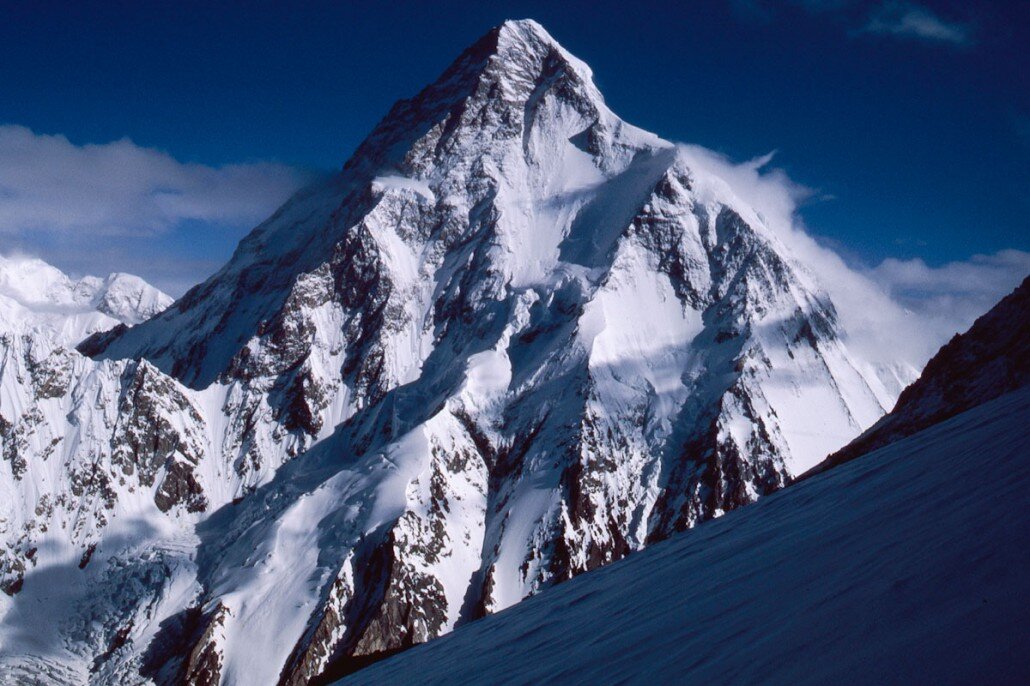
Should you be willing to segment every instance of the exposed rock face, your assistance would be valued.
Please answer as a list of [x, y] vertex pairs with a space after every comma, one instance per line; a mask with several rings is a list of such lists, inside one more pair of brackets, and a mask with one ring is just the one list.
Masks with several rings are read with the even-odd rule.
[[[175, 381], [163, 375], [146, 362], [142, 361], [128, 367], [122, 377], [122, 388], [115, 430], [111, 440], [112, 461], [126, 476], [138, 472], [139, 481], [145, 486], [152, 486], [159, 472], [165, 468], [166, 473], [156, 499], [169, 490], [164, 487], [171, 481], [180, 482], [191, 470], [190, 465], [198, 464], [204, 452], [203, 419], [197, 409], [178, 388]], [[187, 422], [183, 430], [176, 426], [182, 419]], [[163, 506], [157, 503], [164, 512], [174, 503]], [[179, 487], [169, 487], [173, 492]]]
[[325, 673], [334, 658], [340, 653], [339, 644], [345, 633], [347, 612], [355, 596], [353, 576], [353, 553], [345, 559], [336, 578], [329, 587], [328, 592], [319, 609], [312, 617], [308, 628], [297, 643], [282, 671], [279, 683], [285, 686], [300, 686]]
[[3, 397], [0, 401], [0, 439], [7, 469], [2, 482], [6, 504], [0, 522], [4, 543], [0, 557], [0, 573], [8, 590], [21, 587], [24, 574], [37, 564], [28, 554], [56, 535], [69, 556], [88, 561], [112, 518], [123, 513], [138, 514], [140, 492], [152, 493], [152, 501], [164, 512], [181, 505], [186, 512], [202, 512], [206, 503], [203, 487], [193, 475], [193, 469], [209, 451], [206, 423], [183, 387], [144, 361], [97, 365], [41, 336], [6, 336], [0, 340], [0, 363]]
[[894, 409], [852, 442], [800, 477], [804, 478], [841, 464], [920, 431], [1030, 383], [1030, 275], [1014, 291], [976, 321], [967, 332], [955, 336], [928, 362], [919, 379], [902, 392]]
[[224, 639], [223, 629], [230, 612], [222, 605], [218, 603], [207, 619], [205, 629], [196, 643], [183, 666], [181, 682], [193, 686], [217, 686], [221, 681], [222, 657], [222, 648], [221, 643]]
[[1030, 412], [1030, 388], [1004, 395], [840, 469], [634, 555], [616, 567], [583, 576], [499, 614], [356, 673], [345, 681], [348, 686], [415, 683], [442, 684], [496, 681], [528, 683], [708, 683], [737, 682], [876, 683], [897, 681], [899, 673], [927, 682], [978, 682], [985, 673], [1005, 684], [1030, 681], [1030, 664], [1010, 657], [1029, 652], [1025, 606], [1014, 600], [1027, 595], [1027, 549], [1013, 543], [1027, 540], [1030, 502], [1030, 438], [1025, 425]]
[[[43, 506], [47, 513], [10, 520], [32, 531], [3, 530], [12, 578], [38, 534], [88, 501], [85, 529], [52, 534], [75, 543], [69, 565], [97, 546], [83, 574], [98, 574], [118, 545], [123, 559], [154, 549], [167, 559], [168, 579], [133, 616], [133, 629], [103, 663], [103, 673], [170, 672], [193, 683], [305, 683], [435, 636], [772, 491], [878, 419], [897, 393], [845, 348], [833, 305], [757, 214], [738, 199], [724, 180], [697, 171], [675, 146], [617, 119], [596, 89], [589, 69], [531, 21], [502, 24], [471, 47], [432, 86], [394, 107], [337, 176], [300, 193], [243, 240], [228, 265], [165, 311], [140, 325], [95, 336], [69, 355], [72, 372], [37, 372], [42, 387], [69, 390], [41, 400], [22, 350], [10, 346], [2, 383], [16, 385], [25, 406], [0, 405], [4, 447], [29, 440], [31, 460], [8, 477], [23, 512]], [[45, 442], [56, 438], [67, 473], [80, 475], [71, 493], [36, 493], [25, 474], [43, 469]], [[163, 640], [190, 607], [219, 608], [185, 642]], [[118, 527], [135, 517], [153, 530], [134, 538]], [[38, 405], [45, 421], [37, 426], [25, 412]]]

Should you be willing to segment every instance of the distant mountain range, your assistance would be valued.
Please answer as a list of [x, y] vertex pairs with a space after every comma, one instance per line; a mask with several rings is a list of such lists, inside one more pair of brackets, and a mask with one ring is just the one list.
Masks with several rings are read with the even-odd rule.
[[89, 335], [108, 330], [120, 324], [135, 325], [162, 311], [172, 303], [172, 298], [135, 276], [121, 273], [110, 274], [106, 279], [91, 277], [74, 280], [39, 259], [0, 256], [0, 334], [20, 334], [44, 337], [62, 345], [73, 347]]

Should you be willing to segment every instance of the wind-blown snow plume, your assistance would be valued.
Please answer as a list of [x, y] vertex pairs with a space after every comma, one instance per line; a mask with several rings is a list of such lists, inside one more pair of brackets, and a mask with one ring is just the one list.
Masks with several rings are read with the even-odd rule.
[[886, 365], [903, 361], [918, 368], [951, 336], [970, 327], [971, 323], [1030, 274], [1030, 254], [1019, 250], [1004, 250], [992, 255], [974, 255], [969, 260], [930, 267], [921, 260], [886, 259], [878, 265], [848, 264], [835, 250], [818, 242], [807, 230], [798, 213], [799, 205], [812, 195], [813, 190], [792, 180], [781, 170], [771, 166], [773, 153], [738, 164], [719, 154], [699, 146], [683, 145], [679, 147], [692, 166], [724, 180], [741, 201], [757, 209], [768, 227], [785, 243], [801, 265], [815, 274], [821, 286], [826, 289], [836, 306], [850, 347], [861, 352], [864, 357]]

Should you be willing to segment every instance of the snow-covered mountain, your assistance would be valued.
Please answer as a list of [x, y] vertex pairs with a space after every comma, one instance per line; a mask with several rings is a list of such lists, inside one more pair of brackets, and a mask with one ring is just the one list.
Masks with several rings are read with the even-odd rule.
[[903, 382], [850, 352], [834, 306], [815, 278], [726, 180], [697, 169], [677, 146], [623, 122], [606, 107], [588, 69], [531, 20], [504, 23], [474, 44], [431, 86], [393, 108], [336, 176], [298, 194], [248, 236], [222, 270], [146, 323], [93, 335], [75, 350], [16, 351], [0, 370], [0, 428], [5, 458], [0, 475], [0, 572], [10, 597], [0, 597], [4, 640], [0, 666], [71, 682], [303, 683], [327, 669], [345, 669], [430, 638], [776, 490], [874, 423], [896, 399]]
[[162, 311], [172, 303], [171, 298], [138, 277], [122, 273], [111, 274], [105, 279], [89, 276], [75, 281], [57, 269], [38, 259], [21, 257], [5, 257], [0, 254], [0, 333], [32, 333], [48, 337], [61, 345], [74, 346], [91, 334], [112, 329], [120, 324], [131, 326], [139, 323]]
[[417, 683], [426, 685], [481, 682], [499, 684], [550, 683], [789, 683], [793, 684], [946, 683], [1028, 683], [1030, 638], [1026, 632], [1030, 530], [1025, 513], [1030, 506], [1030, 439], [1026, 430], [1030, 390], [1024, 387], [890, 445], [604, 569], [545, 592], [514, 608], [356, 673], [341, 684]]
[[[138, 277], [117, 272], [104, 279], [90, 276], [75, 280], [37, 258], [0, 256], [0, 450], [6, 469], [0, 473], [0, 588], [10, 593], [21, 585], [26, 566], [36, 562], [35, 543], [40, 531], [53, 524], [54, 498], [68, 498], [61, 506], [73, 520], [82, 507], [75, 494], [83, 495], [81, 484], [93, 481], [91, 458], [96, 450], [89, 440], [81, 444], [72, 426], [93, 421], [95, 415], [110, 414], [103, 404], [114, 398], [84, 396], [74, 399], [67, 396], [73, 388], [81, 394], [91, 387], [93, 363], [74, 352], [74, 346], [90, 334], [137, 324], [171, 305], [172, 299]], [[77, 417], [66, 413], [74, 405], [82, 409]], [[50, 459], [55, 455], [64, 455], [66, 459]]]
[[494, 683], [568, 682], [717, 681], [819, 683], [1026, 681], [1030, 674], [1027, 663], [1011, 657], [1028, 653], [1025, 606], [1016, 600], [1030, 591], [1028, 576], [1030, 530], [1024, 513], [1030, 505], [1030, 434], [1025, 430], [1030, 405], [1030, 283], [1030, 277], [932, 358], [918, 380], [904, 390], [895, 408], [853, 442], [804, 475], [806, 480], [742, 511], [675, 538], [616, 565], [570, 583], [437, 642], [377, 664], [340, 683], [464, 683], [488, 673]]

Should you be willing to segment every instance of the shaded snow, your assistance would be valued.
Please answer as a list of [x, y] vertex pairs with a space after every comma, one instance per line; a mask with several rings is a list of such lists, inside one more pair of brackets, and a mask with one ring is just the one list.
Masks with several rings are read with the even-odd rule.
[[[12, 339], [0, 367], [0, 409], [6, 459], [0, 465], [4, 572], [26, 588], [0, 600], [0, 631], [22, 627], [22, 610], [45, 595], [51, 567], [71, 567], [80, 584], [49, 599], [100, 615], [92, 632], [53, 626], [50, 635], [76, 650], [45, 655], [55, 666], [133, 670], [162, 626], [148, 599], [156, 595], [220, 616], [210, 644], [223, 665], [222, 684], [276, 680], [292, 654], [312, 657], [295, 677], [317, 674], [334, 655], [364, 654], [428, 639], [770, 492], [880, 416], [893, 398], [844, 347], [832, 304], [729, 183], [695, 168], [673, 145], [622, 122], [607, 108], [588, 71], [533, 22], [507, 22], [468, 50], [438, 82], [394, 108], [337, 176], [303, 190], [243, 240], [229, 264], [160, 315], [117, 335], [93, 338], [95, 360]], [[119, 554], [131, 579], [150, 573], [147, 542], [157, 551], [186, 546], [192, 559], [118, 603], [90, 596], [89, 583]], [[195, 478], [207, 511], [159, 510], [154, 497], [171, 460]], [[112, 459], [129, 434], [156, 448], [152, 464]], [[138, 381], [150, 389], [135, 399], [147, 412], [130, 422], [134, 404], [120, 402]], [[109, 522], [152, 522], [124, 541]], [[99, 556], [79, 575], [77, 555], [96, 542]], [[133, 640], [110, 654], [108, 643], [131, 623]], [[311, 638], [326, 615], [334, 616], [320, 643]], [[357, 587], [386, 589], [390, 603]], [[174, 669], [175, 652], [160, 655]]]

